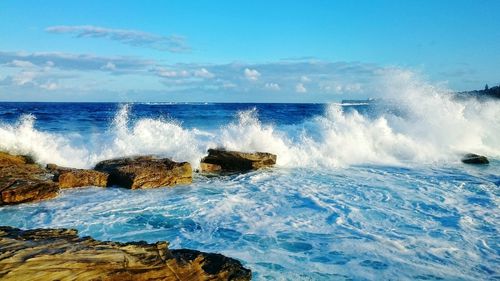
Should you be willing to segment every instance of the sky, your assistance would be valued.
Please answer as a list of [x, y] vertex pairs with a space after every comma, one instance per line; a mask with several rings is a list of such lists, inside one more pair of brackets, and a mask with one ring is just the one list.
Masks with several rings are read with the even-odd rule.
[[227, 0], [169, 1], [111, 1], [0, 0], [0, 101], [168, 101], [205, 102], [324, 102], [372, 97], [386, 77], [409, 73], [442, 88], [457, 91], [475, 89], [500, 84], [500, 0], [383, 0], [231, 1]]

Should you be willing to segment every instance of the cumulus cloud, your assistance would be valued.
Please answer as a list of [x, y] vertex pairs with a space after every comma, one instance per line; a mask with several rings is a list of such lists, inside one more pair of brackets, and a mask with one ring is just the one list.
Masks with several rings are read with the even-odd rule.
[[[168, 94], [185, 94], [187, 99], [193, 95], [203, 100], [208, 96], [213, 100], [225, 101], [223, 97], [230, 97], [230, 101], [320, 101], [337, 100], [344, 97], [355, 98], [364, 98], [368, 95], [372, 95], [378, 84], [372, 81], [384, 79], [391, 72], [387, 68], [372, 64], [318, 61], [310, 62], [285, 62], [281, 61], [257, 64], [236, 63], [224, 64], [200, 64], [192, 63], [166, 64], [161, 61], [146, 60], [134, 57], [95, 56], [87, 54], [7, 52], [0, 51], [0, 67], [2, 92], [28, 92], [35, 89], [50, 90], [53, 94], [86, 91], [90, 92], [105, 91], [121, 93], [133, 90], [138, 93], [147, 91]], [[279, 91], [280, 95], [264, 95], [272, 91]], [[397, 71], [390, 75], [402, 75]], [[109, 100], [114, 100], [114, 96], [110, 94]], [[152, 98], [165, 97], [160, 94]], [[83, 99], [86, 94], [79, 94]]]
[[108, 70], [112, 71], [116, 70], [116, 66], [115, 64], [111, 62], [107, 62], [106, 65], [104, 65], [100, 68], [104, 70]]
[[244, 73], [244, 77], [245, 75], [246, 79], [253, 81], [257, 81], [261, 75], [256, 69], [245, 68]]
[[279, 91], [281, 89], [279, 85], [280, 84], [274, 83], [266, 83], [265, 86], [265, 88], [271, 90], [275, 91]]
[[29, 83], [33, 83], [35, 78], [41, 74], [37, 71], [30, 71], [24, 70], [13, 76], [12, 77], [12, 82], [16, 84], [17, 85], [21, 85], [19, 86], [25, 85]]
[[295, 91], [298, 93], [307, 93], [307, 90], [303, 83], [298, 83], [295, 87]]
[[171, 35], [172, 36], [165, 36], [136, 30], [120, 29], [115, 29], [90, 25], [68, 26], [60, 25], [62, 26], [53, 26], [46, 28], [46, 32], [58, 34], [73, 34], [78, 38], [105, 38], [111, 40], [120, 42], [120, 43], [136, 47], [142, 47], [154, 49], [161, 51], [176, 52], [174, 53], [190, 51], [187, 45], [184, 37]]
[[34, 64], [29, 61], [21, 60], [20, 60], [15, 59], [8, 63], [6, 63], [6, 66], [12, 67], [25, 68], [31, 68], [36, 67]]
[[47, 90], [53, 90], [57, 88], [57, 84], [53, 82], [49, 82], [47, 77], [50, 77], [51, 66], [46, 65], [44, 66], [38, 66], [27, 61], [15, 60], [5, 66], [18, 68], [21, 70], [9, 76], [3, 81], [2, 85], [13, 85], [17, 86], [26, 87], [30, 86]]
[[189, 78], [192, 77], [192, 73], [188, 72], [190, 71], [180, 69], [176, 70], [172, 68], [166, 67], [156, 67], [151, 71], [154, 73], [158, 76], [162, 78], [175, 79]]
[[202, 69], [196, 70], [194, 71], [194, 75], [195, 77], [208, 78], [206, 79], [214, 78], [215, 76], [214, 74], [210, 72], [205, 68], [200, 68]]

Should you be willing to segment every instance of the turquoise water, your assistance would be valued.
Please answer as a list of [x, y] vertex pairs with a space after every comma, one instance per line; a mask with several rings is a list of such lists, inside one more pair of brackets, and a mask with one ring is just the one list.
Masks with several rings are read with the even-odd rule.
[[[484, 109], [480, 115], [467, 113], [468, 107], [454, 115], [448, 112], [424, 118], [418, 108], [408, 111], [407, 106], [369, 105], [343, 106], [339, 105], [219, 104], [138, 104], [126, 106], [114, 104], [4, 104], [0, 105], [0, 148], [11, 152], [30, 153], [41, 163], [53, 162], [74, 167], [91, 167], [98, 160], [119, 156], [151, 153], [197, 163], [208, 147], [221, 146], [240, 150], [273, 152], [278, 155], [278, 167], [234, 176], [208, 177], [196, 174], [192, 185], [135, 191], [119, 188], [82, 188], [64, 191], [58, 198], [42, 202], [0, 208], [0, 224], [24, 228], [47, 227], [77, 228], [81, 234], [104, 240], [125, 241], [144, 240], [149, 242], [168, 240], [171, 248], [187, 248], [220, 253], [236, 258], [253, 271], [255, 280], [500, 280], [499, 214], [500, 178], [499, 144], [496, 135], [498, 109], [488, 104], [465, 105]], [[490, 157], [491, 163], [485, 166], [466, 166], [459, 161], [462, 151], [470, 151], [471, 146]], [[456, 130], [460, 128], [477, 128], [473, 137]]]

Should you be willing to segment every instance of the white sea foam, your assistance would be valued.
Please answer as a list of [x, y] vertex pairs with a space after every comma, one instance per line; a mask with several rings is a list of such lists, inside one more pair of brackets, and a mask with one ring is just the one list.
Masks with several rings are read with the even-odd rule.
[[248, 151], [269, 151], [278, 155], [278, 165], [296, 167], [305, 166], [322, 166], [327, 167], [369, 163], [388, 164], [426, 163], [438, 161], [457, 161], [460, 154], [467, 152], [481, 153], [493, 157], [500, 157], [500, 102], [471, 100], [457, 101], [447, 92], [418, 81], [412, 75], [404, 78], [406, 86], [401, 85], [401, 78], [391, 83], [387, 82], [382, 90], [386, 94], [383, 100], [371, 106], [380, 113], [373, 117], [366, 116], [355, 111], [346, 112], [340, 104], [332, 104], [327, 106], [324, 114], [296, 125], [278, 128], [260, 123], [254, 110], [239, 113], [239, 121], [223, 128], [219, 142], [224, 148]]
[[88, 150], [76, 147], [72, 145], [70, 140], [61, 135], [40, 131], [34, 128], [34, 123], [36, 119], [33, 115], [28, 114], [21, 117], [17, 124], [13, 125], [8, 125], [4, 124], [0, 125], [0, 149], [15, 154], [23, 154], [30, 155], [40, 162], [45, 163], [57, 163], [61, 165], [76, 166], [74, 167], [84, 166], [88, 163], [87, 159], [89, 155]]
[[0, 124], [0, 149], [34, 156], [40, 163], [50, 163], [78, 167], [90, 167], [100, 160], [114, 157], [143, 154], [154, 154], [172, 158], [178, 161], [189, 161], [196, 167], [207, 148], [216, 147], [245, 151], [265, 151], [278, 154], [278, 166], [293, 167], [315, 166], [332, 167], [359, 164], [392, 164], [425, 163], [440, 161], [457, 161], [460, 154], [466, 152], [481, 153], [495, 158], [500, 156], [500, 102], [471, 100], [457, 101], [445, 91], [418, 80], [410, 73], [403, 72], [383, 79], [375, 93], [384, 93], [380, 102], [369, 106], [378, 113], [368, 116], [355, 111], [345, 111], [345, 107], [335, 104], [326, 106], [325, 113], [298, 124], [282, 126], [261, 123], [258, 118], [258, 112], [254, 109], [237, 113], [235, 121], [214, 131], [183, 128], [181, 124], [174, 120], [143, 118], [133, 122], [129, 120], [130, 105], [123, 106], [117, 113], [108, 131], [88, 136], [67, 136], [41, 131], [34, 128], [35, 117], [25, 114], [16, 125]]

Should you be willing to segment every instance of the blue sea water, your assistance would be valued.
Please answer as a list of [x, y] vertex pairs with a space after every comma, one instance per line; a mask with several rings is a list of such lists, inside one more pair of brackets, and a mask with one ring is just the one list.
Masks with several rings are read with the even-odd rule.
[[[277, 167], [238, 175], [212, 177], [196, 174], [191, 185], [145, 190], [91, 187], [66, 190], [56, 199], [35, 203], [0, 208], [0, 224], [24, 228], [59, 227], [79, 229], [80, 234], [103, 240], [124, 241], [144, 240], [149, 242], [168, 240], [171, 248], [186, 248], [219, 253], [238, 259], [252, 271], [255, 280], [500, 280], [499, 198], [500, 194], [500, 108], [498, 102], [458, 102], [442, 97], [429, 103], [399, 102], [394, 101], [352, 105], [330, 104], [213, 104], [145, 103], [127, 104], [105, 103], [0, 103], [0, 149], [15, 153], [30, 154], [41, 164], [52, 163], [75, 167], [91, 167], [100, 160], [129, 155], [153, 154], [191, 162], [195, 168], [209, 147], [219, 147], [247, 151], [268, 151], [278, 155]], [[460, 157], [465, 151], [489, 155], [491, 164], [483, 166], [470, 166], [460, 163]]]

